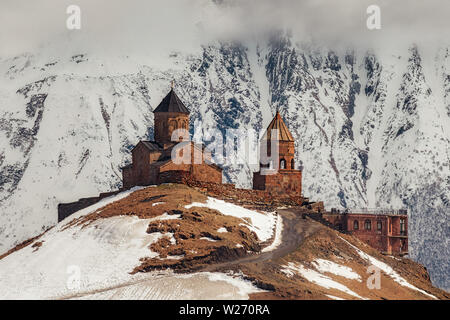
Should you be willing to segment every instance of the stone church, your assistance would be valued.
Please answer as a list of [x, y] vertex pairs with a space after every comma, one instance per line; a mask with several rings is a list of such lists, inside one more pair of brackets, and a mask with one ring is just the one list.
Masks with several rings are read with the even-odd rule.
[[222, 169], [211, 161], [211, 153], [207, 151], [203, 145], [195, 144], [189, 140], [189, 111], [172, 88], [171, 90], [154, 111], [154, 141], [140, 141], [132, 150], [132, 163], [122, 168], [123, 182], [123, 188], [127, 189], [139, 185], [151, 185], [172, 182], [182, 182], [186, 179], [221, 184], [222, 180]]
[[[182, 183], [186, 180], [218, 184], [222, 184], [222, 169], [211, 161], [212, 157], [210, 152], [202, 145], [196, 144], [189, 140], [189, 111], [172, 88], [168, 94], [161, 102], [154, 111], [154, 141], [140, 141], [132, 150], [132, 163], [122, 168], [123, 182], [123, 188], [127, 189], [139, 185], [148, 185], [166, 183]], [[260, 172], [253, 173], [253, 189], [264, 191], [271, 194], [287, 195], [291, 194], [300, 197], [302, 189], [302, 171], [295, 167], [294, 157], [295, 153], [294, 140], [278, 111], [269, 125], [261, 141], [261, 145], [267, 145], [269, 151], [273, 133], [277, 131], [278, 158], [271, 161], [276, 162], [277, 166], [261, 164]], [[186, 161], [177, 161], [179, 157], [183, 157]], [[177, 148], [181, 150], [173, 150]]]

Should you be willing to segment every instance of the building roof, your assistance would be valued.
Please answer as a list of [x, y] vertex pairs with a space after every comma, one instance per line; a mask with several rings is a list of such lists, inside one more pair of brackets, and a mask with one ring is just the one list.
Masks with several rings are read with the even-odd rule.
[[288, 129], [281, 116], [279, 112], [277, 111], [275, 116], [269, 125], [263, 137], [263, 140], [270, 140], [271, 138], [271, 132], [274, 128], [278, 130], [279, 141], [294, 141], [292, 135]]
[[165, 98], [164, 98], [153, 112], [155, 113], [160, 112], [170, 112], [185, 113], [189, 114], [189, 110], [188, 110], [180, 99], [176, 94], [173, 88], [172, 88]]

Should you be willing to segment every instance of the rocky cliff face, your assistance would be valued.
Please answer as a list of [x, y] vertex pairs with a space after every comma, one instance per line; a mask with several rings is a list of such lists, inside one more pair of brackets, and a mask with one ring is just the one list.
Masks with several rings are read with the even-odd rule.
[[[447, 218], [450, 208], [450, 57], [448, 48], [442, 48], [431, 53], [413, 45], [398, 56], [356, 50], [338, 51], [296, 41], [284, 35], [279, 35], [270, 41], [262, 43], [215, 43], [203, 46], [198, 54], [170, 53], [164, 66], [156, 67], [134, 61], [132, 57], [107, 58], [88, 54], [52, 57], [38, 52], [0, 60], [0, 200], [1, 204], [0, 253], [57, 222], [56, 204], [115, 189], [121, 185], [120, 167], [130, 161], [129, 149], [140, 139], [153, 137], [153, 109], [169, 88], [170, 80], [175, 79], [177, 92], [191, 111], [191, 130], [195, 123], [204, 128], [217, 128], [223, 132], [228, 128], [252, 128], [259, 131], [267, 126], [276, 108], [280, 110], [296, 141], [296, 161], [304, 165], [304, 194], [314, 200], [324, 200], [327, 207], [407, 207], [410, 215], [410, 242], [411, 256], [428, 267], [433, 281], [441, 287], [448, 288], [448, 271]], [[246, 164], [227, 165], [224, 179], [250, 188], [253, 167]]]

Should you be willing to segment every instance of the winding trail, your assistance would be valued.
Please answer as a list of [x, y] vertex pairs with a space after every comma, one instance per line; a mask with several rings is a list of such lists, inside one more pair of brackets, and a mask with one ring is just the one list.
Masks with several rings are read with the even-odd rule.
[[208, 265], [197, 271], [207, 271], [211, 272], [221, 270], [225, 268], [240, 264], [266, 262], [264, 261], [279, 259], [293, 251], [300, 245], [305, 238], [315, 232], [320, 226], [318, 223], [307, 218], [303, 219], [300, 211], [296, 208], [291, 208], [287, 209], [281, 209], [276, 211], [283, 219], [283, 228], [281, 241], [280, 245], [271, 251], [249, 256], [226, 262]]
[[[287, 209], [280, 209], [276, 211], [283, 218], [283, 228], [281, 238], [281, 242], [274, 250], [254, 255], [247, 256], [234, 260], [215, 264], [207, 265], [194, 272], [217, 272], [229, 268], [248, 263], [259, 263], [279, 259], [296, 250], [305, 238], [315, 232], [320, 226], [320, 224], [307, 218], [303, 220], [301, 210], [295, 207]], [[139, 279], [100, 289], [76, 293], [77, 294], [55, 297], [55, 299], [68, 299], [79, 298], [112, 290], [119, 289], [139, 284], [144, 285], [147, 283], [151, 284], [156, 279], [163, 277], [169, 277], [178, 275], [168, 275], [163, 273], [160, 275], [154, 275], [146, 279]]]

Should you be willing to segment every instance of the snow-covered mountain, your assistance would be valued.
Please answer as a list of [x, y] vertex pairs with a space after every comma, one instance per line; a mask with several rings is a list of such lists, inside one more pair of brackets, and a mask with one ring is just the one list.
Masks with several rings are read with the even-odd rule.
[[[237, 43], [210, 43], [201, 47], [197, 53], [171, 52], [162, 64], [137, 60], [132, 56], [113, 57], [82, 52], [76, 55], [52, 55], [45, 51], [0, 60], [0, 253], [54, 225], [57, 220], [57, 204], [121, 187], [121, 167], [130, 161], [130, 149], [140, 139], [153, 137], [153, 116], [152, 111], [169, 89], [171, 79], [175, 79], [177, 92], [191, 111], [191, 130], [195, 122], [204, 128], [215, 127], [223, 131], [228, 128], [252, 128], [260, 131], [266, 127], [278, 107], [296, 140], [296, 160], [304, 166], [304, 194], [314, 200], [324, 200], [327, 207], [407, 207], [410, 220], [410, 251], [413, 258], [427, 266], [435, 284], [448, 290], [448, 215], [450, 211], [450, 55], [448, 47], [431, 50], [412, 45], [401, 53], [389, 54], [358, 50], [338, 51], [304, 42], [297, 42], [290, 36], [280, 34], [269, 41]], [[247, 165], [231, 165], [226, 168], [225, 179], [244, 187], [251, 187], [251, 167]]]

